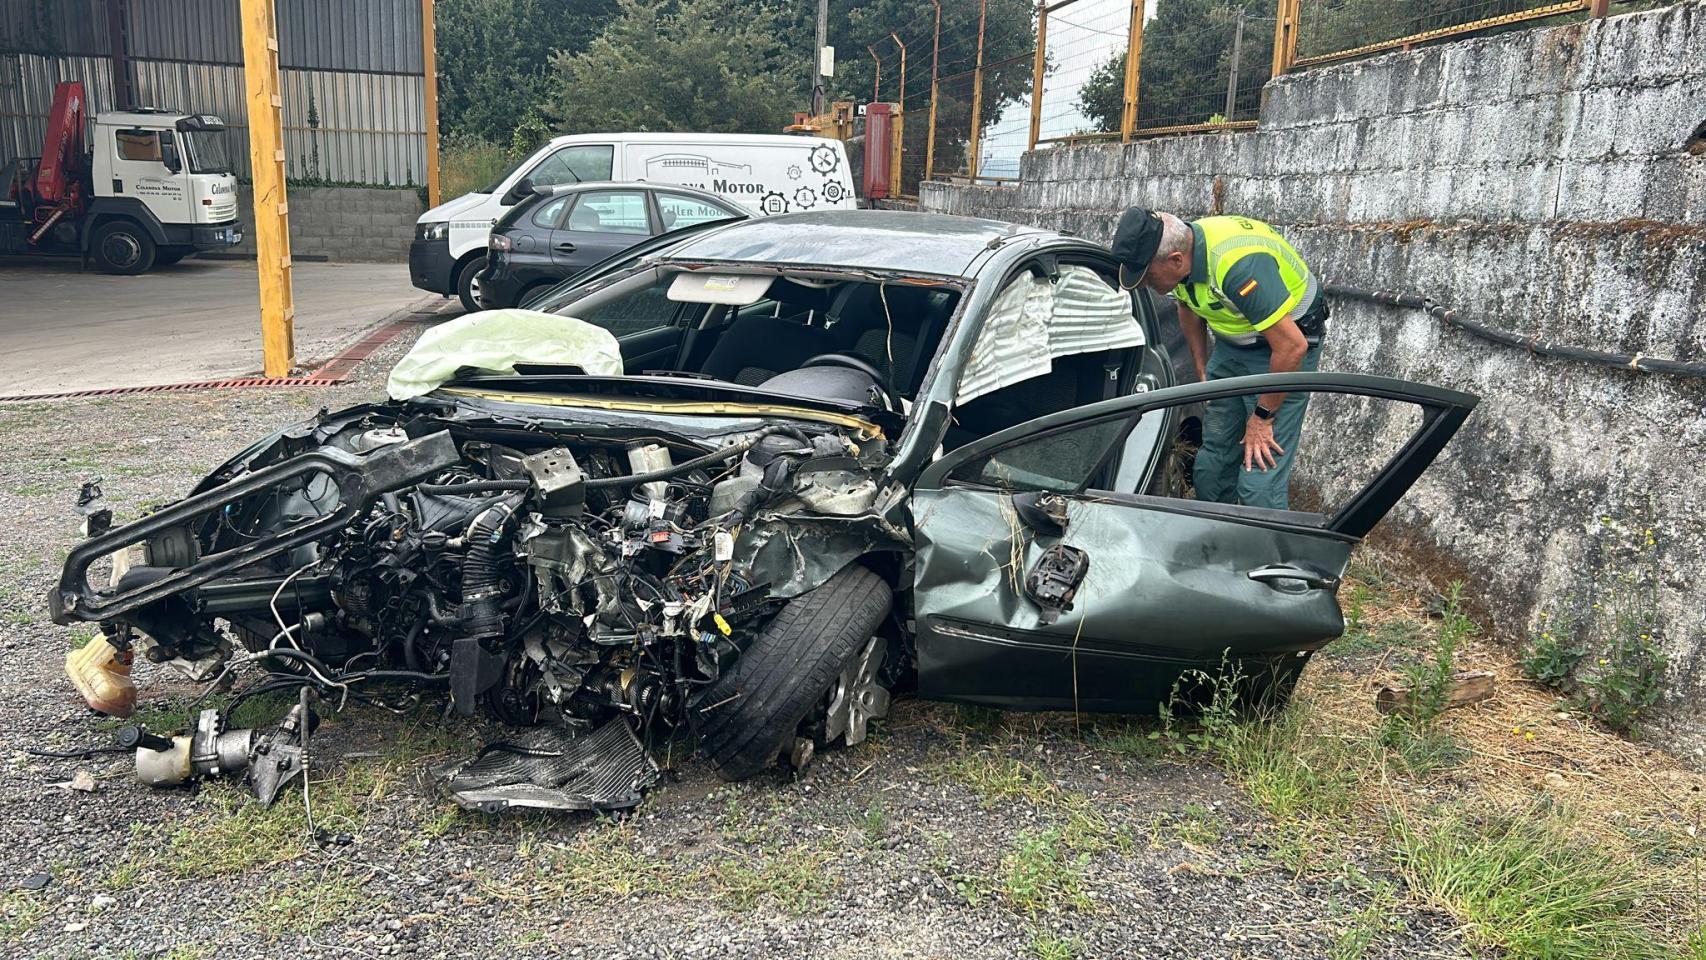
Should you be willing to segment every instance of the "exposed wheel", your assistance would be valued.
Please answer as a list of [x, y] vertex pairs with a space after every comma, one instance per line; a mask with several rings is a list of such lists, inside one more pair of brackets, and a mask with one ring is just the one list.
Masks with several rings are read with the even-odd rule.
[[98, 267], [104, 272], [125, 275], [133, 275], [145, 272], [155, 264], [157, 250], [154, 241], [139, 225], [129, 221], [112, 221], [98, 226], [91, 238], [91, 252]]
[[772, 766], [785, 746], [792, 748], [803, 720], [828, 701], [831, 722], [840, 726], [826, 728], [854, 742], [862, 738], [865, 720], [887, 713], [887, 693], [876, 680], [885, 644], [874, 636], [893, 603], [889, 584], [868, 569], [855, 565], [840, 571], [816, 589], [790, 601], [747, 647], [735, 666], [699, 696], [690, 711], [700, 737], [700, 751], [725, 780], [744, 780]]
[[479, 288], [477, 276], [486, 266], [484, 257], [476, 257], [461, 265], [456, 276], [455, 287], [458, 297], [467, 313], [480, 312], [483, 308], [478, 300]]

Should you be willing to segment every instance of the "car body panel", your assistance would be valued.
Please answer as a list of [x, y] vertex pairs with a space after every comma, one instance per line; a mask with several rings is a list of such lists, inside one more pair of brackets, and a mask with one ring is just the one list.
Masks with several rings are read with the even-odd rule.
[[[1363, 375], [1302, 373], [1228, 379], [1125, 397], [1044, 417], [974, 442], [938, 460], [920, 476], [912, 497], [916, 558], [914, 591], [920, 690], [923, 696], [1038, 709], [1147, 710], [1164, 701], [1186, 670], [1214, 671], [1224, 656], [1243, 674], [1285, 668], [1284, 659], [1302, 657], [1343, 632], [1336, 591], [1352, 549], [1414, 483], [1474, 408], [1476, 398], [1459, 392]], [[1376, 476], [1332, 516], [1256, 509], [1090, 488], [1089, 481], [1060, 496], [1065, 530], [1047, 530], [1022, 522], [1019, 502], [1012, 493], [951, 479], [957, 469], [1005, 448], [1055, 432], [1229, 396], [1306, 390], [1352, 394], [1415, 403], [1423, 410], [1422, 424]], [[1020, 584], [1056, 544], [1082, 550], [1090, 563], [1070, 607], [1051, 620]]]

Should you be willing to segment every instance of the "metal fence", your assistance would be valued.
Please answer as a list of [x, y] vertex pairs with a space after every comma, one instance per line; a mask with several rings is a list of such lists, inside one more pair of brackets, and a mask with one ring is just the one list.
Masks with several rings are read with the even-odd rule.
[[[243, 178], [248, 175], [247, 115], [237, 0], [0, 0], [0, 158], [34, 155], [39, 150], [56, 83], [83, 80], [92, 111], [113, 110], [126, 97], [132, 104], [219, 115], [229, 124], [227, 152]], [[285, 145], [289, 175], [295, 180], [405, 186], [426, 180], [421, 0], [277, 0]], [[124, 38], [115, 58], [114, 35]]]
[[[1036, 148], [1191, 132], [1255, 128], [1263, 85], [1277, 73], [1443, 40], [1587, 14], [1598, 18], [1612, 11], [1613, 0], [1224, 0], [1216, 6], [1191, 5], [1189, 18], [1171, 16], [1171, 0], [1040, 0], [1030, 17], [999, 22], [988, 15], [988, 0], [939, 0], [931, 14], [897, 28], [886, 42], [868, 48], [878, 76], [872, 99], [900, 105], [896, 195], [911, 198], [924, 178], [1002, 183], [1017, 177], [1019, 155]], [[1620, 10], [1661, 5], [1664, 0], [1617, 0]]]

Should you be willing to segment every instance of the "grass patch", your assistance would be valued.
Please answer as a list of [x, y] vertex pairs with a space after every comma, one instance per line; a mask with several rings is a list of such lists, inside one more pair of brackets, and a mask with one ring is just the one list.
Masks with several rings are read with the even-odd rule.
[[1094, 906], [1085, 887], [1089, 857], [1088, 853], [1074, 853], [1058, 828], [1022, 834], [1013, 847], [1003, 858], [1001, 866], [1003, 900], [1015, 910], [1032, 915], [1051, 914], [1063, 909], [1087, 912]]
[[49, 911], [48, 906], [37, 893], [31, 891], [15, 890], [0, 895], [0, 940], [15, 940], [35, 928]]
[[732, 910], [747, 911], [767, 901], [787, 913], [800, 917], [817, 909], [837, 885], [827, 871], [829, 852], [803, 845], [783, 851], [763, 854], [756, 857], [729, 858], [711, 862], [702, 873], [700, 881], [721, 905]]
[[1572, 838], [1560, 816], [1542, 807], [1520, 812], [1483, 815], [1450, 814], [1419, 822], [1400, 816], [1394, 825], [1399, 867], [1413, 891], [1466, 921], [1468, 938], [1477, 945], [1501, 949], [1513, 956], [1556, 960], [1628, 958], [1638, 960], [1674, 955], [1655, 939], [1640, 910], [1654, 890], [1635, 865], [1610, 859], [1604, 852]]
[[1077, 960], [1083, 953], [1084, 945], [1081, 939], [1062, 937], [1044, 929], [1033, 930], [1028, 943], [1029, 951], [1034, 960]]
[[334, 923], [347, 920], [362, 907], [371, 902], [357, 881], [345, 875], [327, 870], [300, 882], [292, 882], [292, 878], [281, 878], [284, 884], [258, 897], [249, 904], [243, 915], [244, 922], [274, 939], [283, 936], [308, 934]]
[[1071, 850], [1094, 854], [1111, 848], [1130, 849], [1132, 836], [1108, 819], [1089, 797], [1060, 787], [1051, 781], [1037, 768], [1019, 760], [989, 751], [975, 751], [963, 754], [938, 767], [943, 774], [969, 787], [981, 796], [985, 808], [994, 808], [1021, 801], [1051, 815], [1058, 821], [1058, 836]]

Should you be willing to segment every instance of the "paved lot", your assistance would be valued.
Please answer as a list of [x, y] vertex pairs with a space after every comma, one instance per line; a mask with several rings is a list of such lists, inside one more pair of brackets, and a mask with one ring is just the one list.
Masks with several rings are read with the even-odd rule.
[[[0, 258], [0, 395], [13, 396], [171, 383], [254, 374], [261, 366], [257, 281], [253, 262], [188, 260], [141, 276], [125, 277], [80, 271], [74, 261]], [[406, 264], [299, 263], [294, 270], [297, 361], [306, 369], [359, 339], [367, 330], [405, 311], [438, 309], [449, 302], [410, 286]]]

